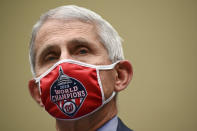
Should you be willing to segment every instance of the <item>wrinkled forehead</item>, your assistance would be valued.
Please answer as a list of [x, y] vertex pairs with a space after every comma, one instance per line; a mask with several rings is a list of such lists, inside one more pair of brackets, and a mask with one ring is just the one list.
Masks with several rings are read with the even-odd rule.
[[[95, 25], [95, 24], [88, 22], [86, 22], [78, 20], [69, 20], [53, 19], [49, 19], [43, 23], [36, 35], [35, 42], [35, 47], [40, 45], [36, 44], [38, 43], [42, 43], [56, 35], [57, 31], [59, 34], [63, 34], [66, 35], [69, 31], [69, 33], [73, 30], [75, 30], [75, 33], [79, 33], [79, 34], [83, 31], [84, 33], [88, 35], [88, 32], [90, 35], [90, 31], [92, 36], [98, 39], [98, 35], [96, 26]], [[74, 34], [74, 31], [73, 32]]]

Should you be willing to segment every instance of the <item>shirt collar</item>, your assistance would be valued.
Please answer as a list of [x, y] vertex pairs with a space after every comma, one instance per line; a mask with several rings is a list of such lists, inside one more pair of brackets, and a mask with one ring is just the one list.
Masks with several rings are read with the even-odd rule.
[[98, 131], [116, 131], [117, 130], [118, 122], [118, 117], [116, 116], [114, 117], [110, 120], [97, 130]]

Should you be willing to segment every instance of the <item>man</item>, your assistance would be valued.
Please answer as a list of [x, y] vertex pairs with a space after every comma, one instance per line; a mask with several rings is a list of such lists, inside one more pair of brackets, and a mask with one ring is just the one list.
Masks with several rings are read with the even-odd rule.
[[71, 5], [69, 6], [64, 6], [53, 9], [41, 16], [40, 19], [33, 28], [32, 36], [30, 44], [30, 62], [34, 79], [29, 81], [29, 89], [32, 97], [40, 106], [45, 107], [45, 110], [56, 119], [56, 127], [57, 131], [127, 131], [131, 130], [125, 126], [117, 116], [117, 110], [116, 99], [117, 93], [126, 88], [131, 80], [132, 74], [132, 68], [130, 62], [124, 59], [121, 43], [121, 39], [113, 27], [106, 21], [97, 14], [87, 9], [80, 7]]

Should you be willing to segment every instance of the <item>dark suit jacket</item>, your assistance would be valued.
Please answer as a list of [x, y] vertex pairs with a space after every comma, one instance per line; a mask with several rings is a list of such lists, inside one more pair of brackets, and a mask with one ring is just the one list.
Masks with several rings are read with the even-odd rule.
[[118, 117], [118, 124], [117, 131], [134, 131], [130, 129], [125, 125], [124, 124]]

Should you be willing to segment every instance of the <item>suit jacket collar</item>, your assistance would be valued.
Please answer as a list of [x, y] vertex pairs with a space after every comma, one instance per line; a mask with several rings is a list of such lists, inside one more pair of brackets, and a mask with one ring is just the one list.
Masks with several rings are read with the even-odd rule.
[[122, 119], [118, 118], [118, 124], [117, 131], [134, 131], [130, 129], [120, 120]]

